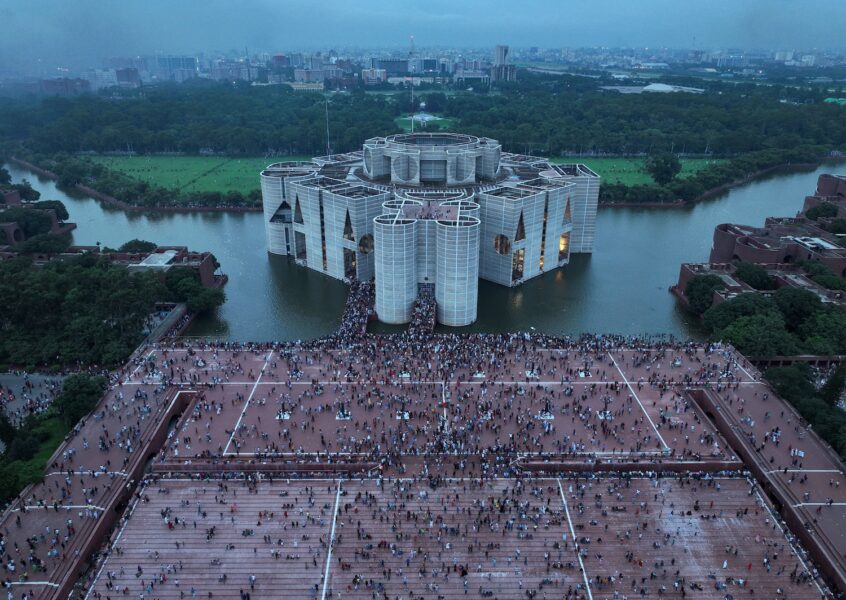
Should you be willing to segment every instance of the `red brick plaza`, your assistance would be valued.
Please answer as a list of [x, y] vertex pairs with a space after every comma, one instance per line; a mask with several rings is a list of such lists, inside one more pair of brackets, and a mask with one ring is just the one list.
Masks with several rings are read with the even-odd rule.
[[143, 347], [120, 373], [100, 405], [56, 453], [44, 482], [29, 489], [3, 516], [4, 577], [14, 598], [147, 598], [557, 598], [833, 598], [844, 580], [846, 486], [841, 461], [731, 348], [599, 337], [576, 340], [520, 336], [359, 336], [300, 344]]

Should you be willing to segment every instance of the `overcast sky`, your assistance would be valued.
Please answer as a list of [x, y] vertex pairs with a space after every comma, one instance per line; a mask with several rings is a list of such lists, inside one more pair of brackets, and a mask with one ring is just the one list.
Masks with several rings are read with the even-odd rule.
[[351, 0], [0, 0], [0, 71], [26, 70], [38, 62], [50, 70], [61, 64], [73, 68], [100, 66], [104, 57], [159, 53], [197, 53], [249, 48], [251, 52], [344, 47], [407, 46], [409, 35], [414, 34], [418, 46], [489, 47], [499, 43], [521, 46], [559, 47], [570, 46], [663, 46], [705, 49], [731, 47], [781, 49], [845, 48], [846, 0]]

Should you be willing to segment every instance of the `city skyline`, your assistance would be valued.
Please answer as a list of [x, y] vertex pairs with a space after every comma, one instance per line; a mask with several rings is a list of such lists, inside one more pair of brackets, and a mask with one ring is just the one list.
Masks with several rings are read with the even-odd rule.
[[[418, 47], [482, 48], [506, 43], [512, 47], [638, 47], [708, 49], [738, 47], [746, 49], [786, 50], [831, 49], [838, 44], [838, 25], [846, 16], [846, 6], [832, 0], [812, 0], [799, 4], [777, 0], [780, 10], [775, 10], [771, 1], [753, 0], [735, 4], [726, 1], [686, 3], [683, 7], [666, 0], [646, 0], [636, 3], [608, 0], [587, 6], [543, 0], [531, 0], [515, 12], [511, 3], [470, 1], [457, 4], [440, 0], [407, 3], [399, 10], [368, 0], [354, 4], [339, 2], [315, 3], [295, 0], [282, 4], [255, 0], [249, 10], [216, 0], [199, 5], [192, 1], [172, 5], [159, 0], [113, 4], [85, 0], [68, 5], [52, 0], [29, 2], [12, 2], [0, 9], [0, 17], [18, 34], [0, 39], [0, 70], [66, 67], [71, 69], [97, 65], [107, 56], [149, 54], [249, 51], [273, 52], [282, 50], [357, 47], [408, 48], [410, 35], [414, 35]], [[21, 44], [20, 39], [38, 42]]]

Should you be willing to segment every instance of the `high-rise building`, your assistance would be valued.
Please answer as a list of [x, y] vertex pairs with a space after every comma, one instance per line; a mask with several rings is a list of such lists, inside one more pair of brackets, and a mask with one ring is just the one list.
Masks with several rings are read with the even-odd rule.
[[301, 265], [340, 280], [376, 280], [376, 314], [387, 323], [409, 322], [420, 285], [433, 286], [438, 322], [452, 326], [468, 325], [476, 320], [479, 278], [511, 287], [569, 263], [571, 253], [592, 253], [600, 177], [582, 164], [557, 165], [543, 158], [503, 153], [497, 140], [453, 133], [415, 133], [368, 139], [360, 152], [315, 158], [312, 162], [272, 163], [260, 174], [268, 252], [292, 257]]
[[494, 65], [496, 66], [508, 64], [509, 46], [507, 45], [497, 45], [495, 49], [495, 60]]

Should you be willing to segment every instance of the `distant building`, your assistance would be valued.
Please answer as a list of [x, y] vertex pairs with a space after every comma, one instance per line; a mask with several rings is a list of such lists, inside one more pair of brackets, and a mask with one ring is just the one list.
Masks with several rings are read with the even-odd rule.
[[117, 82], [120, 87], [133, 88], [141, 86], [141, 78], [138, 69], [134, 67], [126, 67], [124, 68], [119, 68], [115, 69], [115, 74]]
[[509, 45], [497, 45], [495, 48], [495, 58], [494, 65], [503, 65], [508, 64], [509, 49]]
[[118, 84], [117, 74], [115, 69], [93, 69], [87, 72], [87, 78], [91, 86], [91, 89], [95, 91], [106, 88], [117, 86]]
[[150, 77], [159, 80], [182, 82], [199, 76], [198, 61], [196, 57], [192, 56], [165, 55], [163, 56], [154, 56], [146, 58], [147, 71]]
[[[673, 287], [673, 292], [684, 301], [684, 291], [689, 281], [696, 275], [708, 273], [718, 275], [723, 281], [725, 289], [716, 291], [713, 302], [717, 303], [741, 293], [758, 293], [749, 286], [733, 277], [736, 264], [744, 262], [757, 264], [767, 270], [779, 287], [788, 286], [806, 289], [816, 294], [824, 303], [832, 302], [846, 308], [846, 298], [840, 290], [829, 290], [817, 284], [805, 275], [799, 263], [809, 261], [821, 263], [838, 276], [846, 278], [846, 242], [843, 237], [830, 233], [823, 228], [831, 219], [846, 218], [846, 176], [824, 174], [819, 177], [815, 194], [805, 198], [803, 209], [796, 217], [767, 217], [763, 228], [730, 223], [719, 224], [714, 230], [712, 247], [708, 263], [686, 263], [681, 266], [678, 283]], [[822, 203], [835, 205], [837, 213], [832, 217], [821, 217], [817, 220], [806, 218], [804, 212]]]
[[324, 91], [325, 85], [323, 81], [318, 82], [307, 83], [299, 82], [283, 82], [283, 85], [287, 85], [296, 91]]
[[699, 94], [704, 93], [704, 89], [658, 83], [653, 83], [645, 86], [601, 86], [602, 90], [617, 92], [623, 94], [660, 93], [688, 93]]
[[240, 61], [224, 59], [215, 61], [212, 66], [209, 73], [211, 78], [220, 81], [255, 81], [258, 77], [259, 67], [252, 65], [246, 61]]
[[260, 174], [268, 251], [294, 258], [299, 264], [340, 280], [376, 280], [376, 314], [387, 323], [408, 323], [420, 285], [433, 285], [439, 323], [452, 326], [468, 325], [476, 320], [479, 278], [511, 287], [569, 263], [571, 252], [592, 253], [600, 177], [581, 164], [553, 165], [543, 158], [503, 153], [497, 140], [458, 134], [418, 133], [368, 139], [360, 152], [315, 158], [312, 162], [286, 162], [271, 164]]
[[326, 65], [321, 68], [317, 68], [303, 69], [299, 68], [294, 70], [294, 81], [302, 83], [312, 83], [323, 82], [327, 80], [333, 81], [341, 79], [343, 75], [342, 69], [331, 65]]
[[490, 77], [491, 82], [498, 82], [505, 81], [512, 82], [517, 80], [517, 68], [515, 65], [505, 64], [491, 66]]
[[91, 85], [88, 80], [77, 78], [56, 78], [52, 79], [43, 79], [39, 81], [37, 89], [39, 94], [51, 96], [73, 96], [85, 93], [91, 91]]
[[490, 75], [482, 71], [470, 70], [462, 70], [464, 69], [455, 71], [453, 78], [456, 82], [461, 83], [475, 82], [486, 85], [490, 83]]
[[387, 76], [397, 76], [409, 74], [409, 63], [408, 59], [387, 58], [381, 58], [379, 59], [375, 59], [374, 64], [375, 67], [386, 71]]
[[387, 81], [387, 72], [383, 69], [370, 68], [370, 69], [361, 69], [361, 78], [365, 86], [366, 85], [377, 85]]

